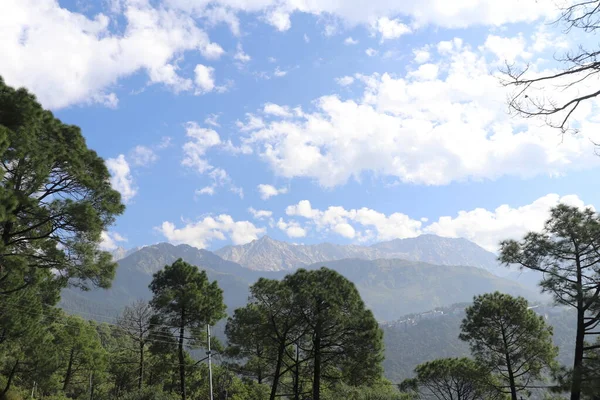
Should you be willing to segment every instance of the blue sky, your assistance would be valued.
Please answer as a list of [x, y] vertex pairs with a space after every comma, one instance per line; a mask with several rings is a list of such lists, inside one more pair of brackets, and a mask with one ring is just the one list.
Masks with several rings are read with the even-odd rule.
[[9, 0], [0, 23], [0, 73], [9, 85], [27, 87], [64, 122], [80, 125], [89, 145], [105, 158], [113, 175], [113, 185], [127, 201], [127, 211], [104, 236], [105, 248], [130, 247], [167, 241], [214, 249], [231, 243], [244, 244], [264, 234], [297, 243], [367, 243], [428, 233], [466, 237], [493, 251], [498, 240], [540, 228], [550, 207], [561, 201], [582, 206], [600, 204], [596, 182], [599, 160], [590, 141], [598, 135], [595, 101], [574, 117], [582, 126], [581, 135], [562, 138], [542, 122], [508, 117], [505, 90], [498, 83], [498, 69], [506, 59], [521, 66], [530, 63], [534, 74], [556, 67], [551, 55], [567, 50], [583, 38], [576, 33], [566, 36], [546, 22], [557, 14], [552, 2], [479, 0], [468, 6], [458, 2], [361, 0], [305, 2], [281, 0], [139, 0], [57, 1]]

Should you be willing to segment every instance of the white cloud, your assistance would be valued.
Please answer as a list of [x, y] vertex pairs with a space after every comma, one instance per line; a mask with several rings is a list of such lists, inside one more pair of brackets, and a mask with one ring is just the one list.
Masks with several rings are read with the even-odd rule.
[[276, 8], [268, 13], [266, 18], [268, 22], [280, 31], [284, 31], [288, 30], [291, 26], [290, 15], [289, 13], [282, 9], [278, 9]]
[[288, 71], [286, 71], [282, 70], [278, 67], [277, 66], [274, 72], [274, 76], [278, 77], [282, 77], [287, 75]]
[[276, 225], [279, 229], [285, 232], [288, 237], [293, 238], [305, 237], [307, 234], [307, 230], [300, 226], [300, 224], [295, 221], [289, 221], [287, 222], [280, 218]]
[[414, 78], [421, 81], [426, 81], [433, 80], [437, 78], [439, 73], [439, 66], [436, 64], [426, 63], [428, 64], [423, 64], [419, 65], [418, 69], [414, 71], [408, 72], [407, 77]]
[[234, 145], [231, 140], [227, 140], [223, 146], [221, 146], [221, 149], [226, 152], [232, 154], [253, 154], [253, 148], [246, 144], [242, 144], [239, 146]]
[[211, 196], [215, 194], [215, 187], [213, 186], [207, 186], [200, 189], [195, 192], [197, 195], [207, 195]]
[[227, 186], [231, 192], [236, 193], [241, 199], [244, 196], [243, 189], [235, 185], [230, 177], [224, 169], [212, 165], [206, 158], [206, 154], [209, 149], [217, 147], [221, 148], [228, 152], [242, 153], [246, 154], [252, 150], [246, 145], [237, 148], [229, 141], [223, 143], [220, 138], [219, 134], [214, 130], [200, 127], [196, 122], [191, 121], [186, 123], [186, 134], [191, 140], [185, 143], [183, 147], [184, 157], [181, 162], [183, 166], [194, 168], [198, 173], [202, 174], [206, 173], [213, 182], [212, 184], [195, 191], [195, 195], [200, 195], [207, 194], [211, 196], [215, 194], [218, 187]]
[[247, 120], [247, 124], [240, 121], [236, 121], [236, 125], [241, 132], [248, 132], [264, 128], [265, 125], [263, 120], [259, 117], [257, 117], [250, 113], [246, 113]]
[[220, 125], [218, 122], [219, 114], [211, 114], [205, 118], [204, 123], [215, 127], [220, 127]]
[[215, 89], [214, 74], [214, 68], [205, 66], [201, 64], [197, 64], [194, 70], [195, 74], [195, 82], [197, 86], [197, 93], [201, 94], [210, 92]]
[[230, 184], [229, 190], [237, 195], [242, 199], [244, 198], [244, 193], [243, 188], [237, 186], [231, 183]]
[[156, 146], [157, 149], [165, 149], [171, 146], [171, 144], [172, 138], [168, 136], [164, 136], [163, 138], [162, 136], [160, 143], [157, 145]]
[[110, 90], [116, 86], [118, 80], [142, 71], [147, 72], [149, 82], [163, 84], [177, 91], [192, 89], [191, 80], [179, 75], [176, 62], [185, 52], [198, 50], [208, 57], [214, 57], [219, 46], [210, 42], [206, 33], [199, 28], [192, 17], [184, 13], [175, 12], [165, 7], [153, 8], [148, 1], [124, 1], [111, 9], [122, 11], [123, 27], [118, 33], [111, 32], [111, 18], [101, 13], [91, 17], [62, 8], [56, 0], [9, 0], [3, 3], [0, 24], [3, 28], [0, 37], [0, 70], [8, 85], [24, 86], [33, 91], [45, 107], [57, 109], [74, 104], [98, 103], [114, 108], [118, 102], [117, 95]]
[[[443, 216], [427, 225], [428, 218], [414, 219], [402, 213], [398, 212], [387, 215], [378, 211], [364, 207], [359, 209], [348, 209], [338, 206], [329, 206], [326, 210], [315, 209], [307, 199], [286, 207], [286, 214], [291, 217], [301, 218], [307, 220], [307, 225], [313, 226], [318, 231], [336, 234], [348, 239], [353, 239], [360, 242], [377, 240], [381, 241], [394, 239], [415, 237], [425, 233], [430, 233], [445, 237], [462, 237], [472, 241], [492, 252], [497, 251], [499, 242], [505, 239], [521, 239], [528, 231], [540, 231], [549, 216], [549, 210], [560, 203], [578, 207], [594, 207], [586, 204], [576, 195], [559, 196], [558, 194], [548, 194], [524, 206], [514, 207], [504, 204], [491, 211], [479, 207], [469, 211], [460, 211], [454, 216]], [[301, 226], [298, 222], [288, 223], [280, 219], [277, 225], [284, 231], [292, 225], [301, 228], [306, 232], [307, 226]]]
[[[347, 238], [356, 238], [361, 241], [374, 239], [387, 240], [398, 238], [405, 238], [418, 236], [421, 232], [422, 223], [412, 219], [403, 213], [394, 213], [389, 215], [367, 208], [353, 209], [347, 210], [339, 206], [330, 206], [325, 210], [313, 209], [309, 200], [302, 200], [296, 204], [286, 207], [286, 215], [307, 218], [319, 230], [331, 231]], [[361, 226], [365, 230], [358, 232], [351, 224]]]
[[[167, 85], [177, 91], [194, 90], [192, 78], [183, 76], [177, 65], [189, 53], [198, 51], [208, 59], [217, 59], [224, 53], [220, 45], [211, 42], [206, 32], [199, 26], [201, 18], [209, 27], [219, 23], [227, 23], [235, 36], [240, 34], [238, 14], [243, 13], [257, 14], [280, 31], [288, 30], [291, 25], [290, 14], [301, 13], [318, 16], [332, 16], [334, 23], [328, 21], [325, 29], [328, 33], [336, 23], [349, 27], [376, 21], [383, 38], [394, 37], [407, 30], [398, 17], [415, 29], [429, 25], [447, 28], [461, 28], [473, 26], [500, 26], [508, 23], [529, 22], [556, 16], [555, 2], [539, 2], [535, 0], [476, 0], [465, 2], [455, 2], [428, 0], [418, 2], [377, 0], [367, 2], [328, 0], [308, 2], [299, 2], [295, 0], [217, 0], [213, 1], [167, 0], [158, 3], [145, 0], [110, 0], [106, 13], [89, 16], [62, 8], [57, 0], [5, 0], [3, 6], [0, 21], [3, 30], [0, 36], [0, 69], [7, 83], [13, 86], [25, 86], [34, 92], [45, 106], [55, 109], [75, 104], [98, 103], [114, 108], [119, 102], [113, 88], [118, 88], [118, 81], [142, 71], [146, 72], [150, 83]], [[250, 58], [238, 52], [235, 59], [244, 62]], [[111, 29], [118, 24], [120, 30]], [[540, 47], [545, 42], [540, 38]]]
[[134, 183], [129, 164], [122, 153], [116, 158], [110, 158], [106, 160], [106, 165], [111, 175], [110, 181], [112, 188], [120, 192], [124, 203], [128, 203], [137, 193], [137, 189]]
[[195, 191], [195, 195], [214, 195], [219, 187], [228, 187], [229, 191], [237, 195], [243, 199], [244, 197], [244, 192], [242, 188], [235, 185], [231, 178], [225, 170], [221, 168], [215, 167], [209, 165], [205, 171], [208, 171], [207, 176], [212, 180], [212, 184]]
[[536, 53], [540, 53], [552, 48], [553, 52], [558, 49], [565, 51], [570, 47], [567, 38], [560, 32], [552, 32], [548, 30], [548, 26], [545, 24], [539, 24], [532, 37], [532, 42], [529, 51]]
[[177, 228], [174, 223], [167, 221], [163, 222], [161, 226], [156, 228], [159, 232], [163, 234], [170, 243], [177, 244], [187, 244], [199, 248], [206, 248], [212, 241], [217, 240], [223, 241], [228, 238], [236, 245], [245, 244], [257, 239], [259, 235], [265, 232], [265, 228], [259, 228], [249, 221], [234, 221], [232, 217], [226, 214], [222, 214], [215, 217], [209, 216], [196, 222], [186, 222], [183, 227]]
[[512, 207], [506, 204], [502, 205], [491, 211], [480, 208], [468, 211], [459, 211], [455, 217], [445, 216], [441, 217], [435, 222], [426, 227], [424, 231], [447, 237], [463, 237], [472, 241], [490, 251], [497, 252], [499, 241], [506, 239], [521, 239], [528, 231], [539, 231], [543, 228], [544, 222], [549, 218], [549, 209], [561, 203], [582, 208], [587, 205], [576, 195], [569, 195], [561, 197], [557, 194], [548, 194], [527, 205], [519, 207]]
[[127, 242], [127, 239], [120, 235], [119, 233], [115, 232], [101, 231], [101, 240], [99, 244], [99, 248], [104, 251], [110, 251], [114, 250], [118, 248], [120, 242]]
[[215, 6], [200, 10], [197, 10], [197, 15], [205, 18], [208, 26], [213, 27], [221, 23], [224, 23], [229, 26], [230, 30], [235, 37], [240, 35], [240, 26], [239, 20], [237, 16], [233, 10], [227, 7], [214, 5]]
[[278, 195], [287, 193], [288, 189], [284, 187], [280, 188], [279, 189], [271, 185], [265, 184], [259, 184], [257, 187], [258, 190], [262, 199], [265, 200]]
[[454, 39], [446, 41], [440, 41], [437, 45], [437, 49], [438, 53], [442, 55], [446, 55], [450, 54], [453, 50], [457, 51], [462, 49], [463, 45], [463, 42], [461, 38], [457, 38], [455, 37]]
[[303, 37], [305, 42], [308, 43], [310, 42], [310, 39], [308, 35], [306, 34], [305, 33]]
[[[473, 49], [456, 39], [438, 44], [436, 61], [420, 65], [418, 70], [402, 76], [387, 74], [355, 75], [355, 79], [365, 86], [361, 97], [345, 99], [331, 94], [311, 102], [317, 109], [311, 113], [304, 112], [295, 119], [272, 119], [247, 129], [242, 141], [253, 148], [277, 175], [288, 178], [305, 177], [316, 179], [323, 187], [332, 187], [346, 183], [350, 178], [359, 179], [368, 172], [380, 177], [390, 177], [400, 182], [431, 185], [444, 185], [457, 181], [493, 180], [503, 176], [530, 178], [539, 175], [554, 175], [600, 166], [600, 159], [594, 153], [593, 142], [600, 143], [600, 121], [593, 119], [600, 109], [600, 102], [592, 102], [572, 116], [580, 125], [580, 135], [557, 135], [554, 130], [533, 119], [513, 118], [507, 114], [505, 100], [510, 90], [501, 85], [498, 74], [489, 74], [499, 59], [485, 49]], [[556, 96], [570, 96], [566, 90]]]
[[257, 210], [252, 207], [250, 207], [249, 209], [248, 207], [248, 212], [256, 219], [260, 219], [271, 218], [273, 213], [271, 212], [273, 211], [263, 210]]
[[346, 238], [350, 238], [351, 239], [355, 237], [356, 233], [355, 229], [349, 224], [347, 223], [341, 223], [339, 224], [338, 224], [333, 227], [333, 231], [342, 236]]
[[344, 40], [344, 44], [349, 45], [355, 45], [359, 43], [359, 41], [352, 38], [352, 37], [348, 37]]
[[526, 51], [526, 43], [523, 37], [519, 36], [510, 38], [493, 35], [488, 35], [488, 36], [483, 46], [483, 48], [493, 53], [503, 65], [505, 61], [510, 64], [514, 63], [517, 58], [520, 58], [525, 60], [530, 58], [532, 54]]
[[149, 71], [149, 77], [152, 82], [158, 82], [163, 83], [169, 86], [173, 89], [176, 94], [182, 91], [187, 91], [191, 89], [193, 85], [190, 79], [184, 78], [178, 75], [177, 70], [178, 70], [177, 66], [170, 64], [166, 64], [155, 68]]
[[182, 165], [196, 169], [200, 173], [204, 173], [214, 168], [205, 158], [206, 153], [209, 148], [220, 145], [221, 142], [219, 134], [215, 131], [211, 129], [202, 128], [195, 122], [191, 121], [186, 123], [186, 136], [192, 139], [183, 145], [184, 157], [182, 161]]
[[338, 24], [334, 22], [326, 24], [326, 25], [324, 29], [323, 34], [328, 37], [332, 36], [338, 33], [340, 29], [339, 28]]
[[266, 103], [262, 111], [266, 114], [282, 117], [291, 117], [292, 113], [290, 112], [289, 107], [283, 107], [279, 105], [272, 103]]
[[426, 0], [418, 2], [407, 0], [396, 1], [382, 0], [373, 0], [368, 2], [356, 0], [341, 1], [337, 0], [323, 0], [310, 2], [293, 0], [249, 0], [241, 1], [227, 0], [203, 1], [169, 0], [170, 4], [176, 5], [189, 12], [200, 12], [215, 6], [220, 6], [234, 12], [258, 13], [269, 23], [282, 32], [291, 28], [290, 16], [294, 13], [303, 13], [318, 16], [333, 16], [326, 22], [326, 30], [331, 26], [335, 27], [338, 20], [349, 27], [359, 24], [368, 24], [381, 18], [396, 18], [400, 16], [409, 21], [411, 26], [422, 27], [430, 24], [446, 28], [463, 28], [471, 26], [500, 26], [508, 23], [531, 22], [544, 17], [553, 18], [556, 14], [556, 2], [541, 2], [534, 0], [509, 0], [501, 2], [494, 0], [477, 0], [458, 2], [451, 2], [435, 0]]
[[154, 151], [146, 146], [138, 145], [132, 150], [130, 154], [130, 158], [135, 166], [148, 166], [157, 161], [158, 157]]
[[403, 35], [411, 33], [411, 28], [401, 22], [397, 19], [390, 19], [386, 17], [382, 17], [377, 20], [376, 27], [377, 31], [381, 34], [381, 41], [398, 38]]
[[216, 60], [218, 59], [225, 53], [222, 47], [216, 43], [209, 43], [204, 49], [203, 53], [204, 57], [210, 60]]
[[273, 57], [268, 57], [268, 62], [273, 63], [277, 62], [277, 59]]
[[372, 57], [378, 54], [378, 51], [372, 48], [369, 48], [365, 50], [365, 53], [370, 57]]
[[242, 63], [246, 63], [250, 61], [251, 61], [251, 57], [247, 54], [244, 51], [240, 42], [237, 45], [237, 50], [234, 56], [234, 59], [241, 62]]
[[430, 60], [431, 55], [429, 51], [425, 49], [418, 49], [413, 51], [415, 57], [414, 58], [415, 62], [421, 64], [426, 62]]
[[343, 76], [345, 77], [336, 78], [336, 81], [339, 85], [344, 86], [348, 86], [354, 83], [354, 78], [351, 76]]

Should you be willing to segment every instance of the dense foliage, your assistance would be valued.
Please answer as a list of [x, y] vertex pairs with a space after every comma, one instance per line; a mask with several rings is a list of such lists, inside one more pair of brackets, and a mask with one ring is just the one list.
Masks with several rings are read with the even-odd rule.
[[499, 383], [497, 387], [499, 391], [509, 393], [512, 400], [517, 400], [520, 393], [527, 392], [529, 388], [536, 380], [540, 380], [545, 369], [553, 369], [558, 350], [552, 343], [552, 328], [545, 323], [544, 318], [528, 308], [528, 302], [523, 298], [517, 298], [496, 292], [475, 297], [473, 304], [466, 309], [466, 316], [461, 325], [460, 339], [469, 342], [473, 354], [480, 364], [497, 374]]
[[284, 393], [291, 393], [290, 398], [299, 399], [310, 394], [312, 399], [319, 400], [324, 387], [332, 389], [341, 382], [354, 386], [373, 385], [382, 375], [381, 362], [383, 358], [382, 334], [372, 313], [366, 309], [354, 285], [335, 271], [322, 268], [311, 271], [301, 269], [280, 281], [261, 279], [252, 286], [250, 302], [246, 307], [237, 310], [228, 322], [226, 330], [233, 355], [240, 359], [235, 368], [242, 373], [253, 377], [259, 382], [269, 382], [271, 386], [270, 400]]
[[416, 377], [405, 381], [400, 386], [405, 393], [414, 393], [420, 398], [434, 398], [440, 400], [454, 399], [469, 400], [489, 400], [502, 398], [502, 393], [494, 389], [497, 383], [487, 367], [469, 358], [445, 358], [423, 363], [415, 368]]

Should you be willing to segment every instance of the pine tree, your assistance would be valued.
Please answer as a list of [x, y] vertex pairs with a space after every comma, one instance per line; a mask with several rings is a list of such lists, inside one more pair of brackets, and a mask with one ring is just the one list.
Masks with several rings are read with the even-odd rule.
[[434, 398], [440, 400], [456, 399], [465, 400], [486, 400], [501, 399], [501, 393], [494, 388], [495, 381], [486, 367], [469, 358], [447, 358], [435, 360], [418, 365], [415, 369], [416, 378], [408, 379], [401, 383], [400, 389], [407, 393], [416, 393], [427, 398]]
[[588, 353], [600, 348], [599, 344], [586, 344], [586, 338], [595, 335], [600, 322], [600, 251], [600, 217], [591, 209], [580, 210], [576, 207], [561, 204], [551, 209], [551, 215], [541, 232], [530, 232], [520, 241], [508, 240], [501, 243], [500, 260], [507, 264], [517, 264], [521, 267], [544, 273], [540, 284], [543, 291], [552, 294], [556, 303], [572, 307], [577, 312], [577, 325], [575, 341], [575, 350], [570, 380], [570, 400], [577, 400], [581, 398], [582, 386], [587, 379], [584, 375], [584, 359]]
[[477, 360], [497, 373], [502, 381], [508, 385], [508, 392], [513, 400], [517, 400], [518, 393], [526, 390], [533, 381], [540, 378], [544, 369], [553, 367], [558, 350], [552, 343], [552, 327], [546, 325], [542, 316], [538, 316], [533, 310], [529, 309], [527, 301], [523, 297], [515, 298], [506, 294], [496, 292], [475, 297], [473, 305], [466, 309], [466, 318], [462, 321], [460, 339], [469, 342], [472, 352]]
[[177, 261], [154, 274], [150, 287], [153, 294], [151, 305], [156, 313], [156, 325], [168, 326], [177, 331], [177, 345], [179, 368], [180, 390], [182, 400], [186, 400], [186, 363], [184, 346], [196, 346], [202, 343], [206, 325], [213, 325], [219, 320], [225, 317], [225, 311], [226, 307], [223, 302], [223, 294], [216, 281], [209, 282], [206, 271], [202, 271], [178, 258]]

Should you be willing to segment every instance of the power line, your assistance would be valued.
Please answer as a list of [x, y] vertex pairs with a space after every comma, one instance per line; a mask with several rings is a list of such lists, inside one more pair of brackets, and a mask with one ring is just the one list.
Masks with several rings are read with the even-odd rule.
[[[67, 327], [78, 327], [75, 325], [61, 320], [62, 316], [58, 315], [54, 316], [40, 314], [29, 311], [26, 309], [22, 309], [18, 312], [20, 312], [48, 319], [50, 323], [61, 325]], [[157, 339], [153, 339], [152, 336], [164, 339], [168, 339], [169, 337], [163, 334], [153, 334], [148, 338], [143, 341], [147, 342], [162, 343], [171, 344], [175, 344], [175, 341], [161, 340]], [[116, 324], [106, 322], [102, 322], [102, 323], [116, 328], [126, 333], [130, 333], [124, 328]], [[195, 340], [195, 338], [184, 337], [184, 339], [189, 340]], [[19, 309], [21, 307], [12, 305], [11, 307]], [[178, 328], [172, 327], [170, 329], [176, 329]], [[54, 308], [58, 311], [60, 309]]]
[[[105, 321], [101, 321], [95, 320], [95, 322], [101, 323], [113, 326], [116, 326], [122, 329], [125, 329], [118, 324], [119, 321], [124, 321], [128, 322], [139, 323], [138, 320], [119, 317], [114, 317], [101, 314], [87, 313], [83, 312], [79, 312], [75, 310], [63, 307], [57, 307], [49, 304], [41, 303], [42, 306], [50, 308], [53, 310], [63, 310], [69, 312], [68, 314], [84, 314], [97, 316], [106, 318], [112, 320], [111, 322]], [[162, 327], [175, 330], [180, 329], [180, 326], [170, 325], [166, 324], [148, 323], [147, 326], [151, 328], [152, 327]], [[38, 315], [40, 313], [35, 313], [31, 310], [37, 309], [33, 307], [25, 307], [21, 305], [16, 305], [14, 304], [9, 307], [15, 308], [19, 308], [23, 310], [30, 311], [30, 314], [34, 315]], [[194, 338], [184, 337], [185, 339], [190, 340], [197, 340]], [[165, 334], [161, 336], [167, 337]], [[87, 319], [89, 320], [93, 320], [95, 319]]]

